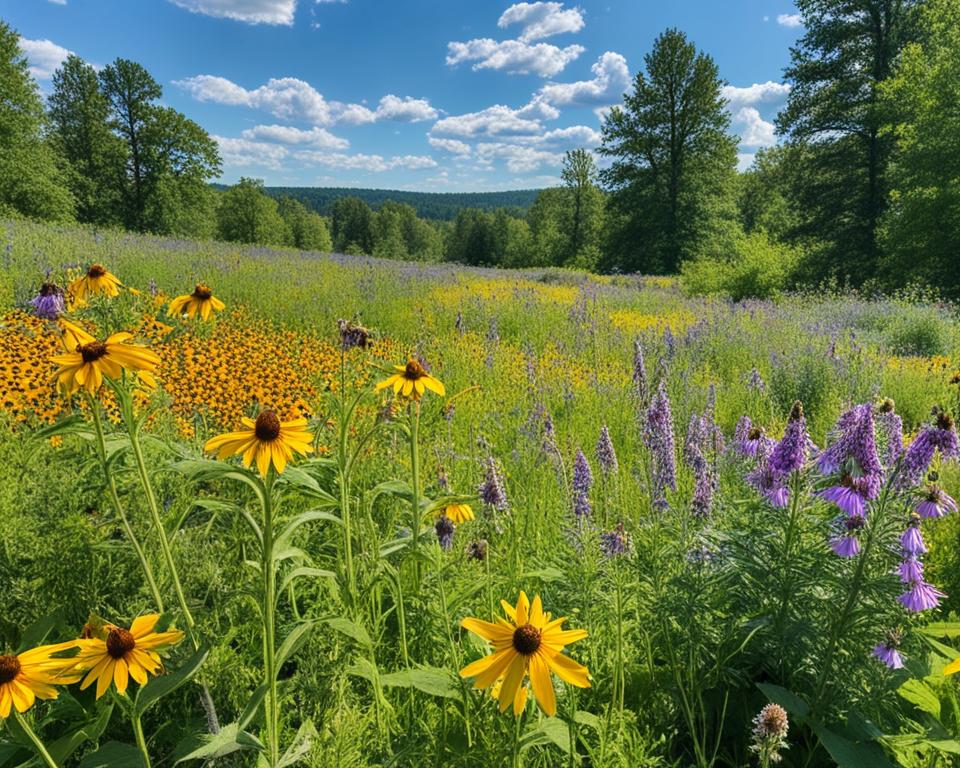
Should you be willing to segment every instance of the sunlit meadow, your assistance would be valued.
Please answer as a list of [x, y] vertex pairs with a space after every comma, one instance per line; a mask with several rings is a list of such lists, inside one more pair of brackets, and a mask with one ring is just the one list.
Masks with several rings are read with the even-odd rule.
[[468, 766], [953, 765], [960, 748], [956, 682], [958, 622], [956, 433], [960, 331], [954, 309], [923, 297], [795, 296], [768, 303], [691, 299], [670, 278], [592, 277], [570, 271], [502, 272], [176, 241], [8, 221], [0, 226], [0, 401], [1, 647], [0, 766], [34, 765]]

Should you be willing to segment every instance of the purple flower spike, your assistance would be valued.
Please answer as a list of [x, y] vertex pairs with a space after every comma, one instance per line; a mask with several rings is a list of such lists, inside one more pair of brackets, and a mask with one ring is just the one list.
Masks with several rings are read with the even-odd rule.
[[914, 556], [911, 555], [902, 561], [898, 569], [900, 577], [902, 582], [907, 583], [919, 582], [923, 580], [923, 563]]
[[939, 606], [940, 599], [947, 596], [928, 583], [921, 581], [913, 582], [912, 588], [899, 597], [900, 602], [909, 610], [915, 612], [919, 612], [931, 609]]
[[956, 512], [958, 507], [956, 501], [941, 489], [937, 486], [931, 484], [928, 488], [921, 502], [916, 506], [916, 513], [923, 518], [938, 518], [949, 512]]
[[935, 412], [935, 424], [924, 429], [913, 441], [904, 453], [898, 483], [901, 488], [911, 488], [918, 485], [927, 471], [938, 448], [943, 459], [956, 459], [960, 453], [960, 448], [953, 420], [945, 411], [938, 409]]
[[648, 408], [644, 437], [646, 444], [651, 452], [653, 468], [653, 503], [658, 508], [666, 508], [665, 489], [676, 490], [676, 464], [672, 412], [665, 382], [662, 378]]
[[769, 460], [772, 470], [779, 475], [785, 476], [801, 469], [806, 461], [808, 438], [802, 404], [797, 400], [792, 409], [784, 436], [771, 453]]
[[601, 430], [596, 449], [596, 456], [601, 469], [605, 475], [616, 474], [618, 469], [618, 461], [608, 427], [604, 425]]
[[56, 320], [65, 310], [64, 290], [52, 283], [44, 283], [41, 287], [37, 296], [30, 300], [29, 304], [33, 307], [35, 315], [40, 318], [50, 320]]

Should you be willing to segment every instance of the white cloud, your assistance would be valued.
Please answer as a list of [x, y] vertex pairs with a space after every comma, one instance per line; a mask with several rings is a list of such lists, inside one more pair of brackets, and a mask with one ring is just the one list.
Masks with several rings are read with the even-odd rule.
[[591, 69], [594, 76], [591, 80], [587, 80], [568, 83], [549, 83], [543, 86], [534, 97], [534, 101], [540, 100], [556, 106], [583, 106], [594, 107], [607, 106], [619, 102], [630, 85], [630, 75], [626, 60], [621, 54], [609, 51], [601, 55]]
[[275, 125], [258, 125], [253, 128], [244, 130], [241, 135], [246, 139], [271, 141], [282, 144], [308, 145], [324, 149], [341, 150], [349, 148], [349, 141], [345, 139], [334, 135], [324, 128], [315, 127], [305, 131], [291, 126]]
[[43, 80], [50, 79], [56, 70], [71, 52], [47, 39], [39, 40], [32, 40], [20, 37], [19, 44], [28, 61], [30, 74], [37, 80]]
[[754, 105], [760, 103], [774, 103], [784, 101], [790, 92], [790, 84], [768, 81], [764, 83], [756, 83], [746, 87], [724, 86], [721, 93], [728, 101], [730, 110], [734, 111], [744, 106]]
[[515, 110], [503, 105], [495, 105], [476, 112], [447, 117], [437, 121], [431, 129], [431, 134], [466, 139], [503, 136], [508, 135], [536, 135], [542, 133], [543, 127], [539, 119], [526, 117], [523, 110]]
[[285, 120], [303, 119], [316, 126], [328, 126], [338, 123], [352, 125], [366, 124], [382, 120], [413, 122], [434, 119], [439, 114], [426, 99], [388, 95], [382, 97], [375, 111], [361, 104], [327, 101], [322, 94], [305, 81], [291, 77], [272, 79], [255, 89], [249, 90], [225, 78], [209, 75], [199, 75], [173, 82], [188, 92], [197, 100], [259, 109]]
[[49, 0], [50, 3], [63, 6], [67, 5], [67, 0]]
[[756, 107], [741, 107], [733, 116], [733, 124], [740, 129], [741, 145], [751, 147], [767, 147], [772, 146], [776, 143], [775, 130], [774, 124], [763, 119]]
[[191, 12], [221, 18], [226, 18], [253, 24], [293, 25], [297, 0], [170, 0], [174, 4]]
[[491, 166], [494, 160], [500, 160], [504, 161], [508, 170], [513, 173], [525, 173], [534, 171], [544, 165], [551, 166], [559, 166], [564, 158], [562, 153], [548, 151], [534, 147], [500, 142], [484, 142], [476, 145], [476, 157], [481, 165]]
[[214, 135], [214, 140], [218, 143], [220, 152], [224, 162], [228, 166], [252, 166], [263, 167], [275, 170], [282, 170], [282, 161], [290, 155], [289, 150], [282, 145], [253, 141], [246, 139], [231, 138]]
[[582, 12], [579, 8], [563, 9], [563, 4], [559, 2], [521, 2], [513, 5], [506, 9], [497, 22], [502, 29], [515, 24], [522, 24], [520, 40], [526, 42], [559, 34], [579, 32], [585, 25]]
[[312, 151], [303, 151], [295, 154], [295, 158], [309, 163], [342, 170], [358, 170], [372, 172], [383, 172], [399, 168], [406, 170], [417, 170], [428, 169], [437, 167], [437, 162], [428, 156], [417, 156], [413, 155], [397, 156], [387, 159], [380, 155], [334, 153], [327, 153]]
[[585, 51], [585, 47], [578, 45], [570, 45], [563, 49], [547, 43], [539, 43], [532, 45], [519, 40], [508, 40], [499, 42], [488, 38], [484, 38], [461, 42], [449, 42], [446, 63], [451, 66], [470, 61], [476, 62], [473, 66], [473, 70], [488, 69], [501, 70], [509, 74], [535, 74], [545, 78], [556, 75]]
[[600, 145], [602, 140], [600, 132], [583, 125], [575, 125], [546, 132], [542, 136], [536, 137], [535, 143], [542, 146], [564, 151], [579, 148], [594, 148]]
[[790, 28], [797, 28], [803, 25], [801, 14], [779, 14], [777, 17], [777, 24]]
[[436, 119], [439, 113], [426, 99], [409, 97], [399, 97], [392, 94], [388, 94], [381, 98], [376, 113], [378, 119], [393, 120], [403, 122], [417, 122]]
[[437, 138], [432, 136], [428, 136], [428, 142], [432, 148], [443, 150], [452, 154], [460, 156], [465, 156], [471, 154], [471, 149], [470, 145], [462, 141], [454, 139]]
[[738, 153], [737, 158], [737, 166], [739, 171], [742, 172], [748, 170], [754, 161], [755, 153]]

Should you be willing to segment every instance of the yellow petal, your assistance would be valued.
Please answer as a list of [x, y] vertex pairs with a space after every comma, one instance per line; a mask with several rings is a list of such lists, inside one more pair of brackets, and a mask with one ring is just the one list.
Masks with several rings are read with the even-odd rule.
[[556, 698], [548, 666], [542, 654], [538, 653], [531, 656], [529, 667], [529, 673], [534, 696], [546, 714], [551, 717], [556, 714]]

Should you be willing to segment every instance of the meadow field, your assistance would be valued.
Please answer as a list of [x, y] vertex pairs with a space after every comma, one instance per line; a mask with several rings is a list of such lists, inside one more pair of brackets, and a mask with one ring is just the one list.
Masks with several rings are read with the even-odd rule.
[[[951, 416], [960, 404], [960, 326], [954, 307], [924, 296], [786, 295], [775, 301], [689, 298], [671, 277], [593, 276], [559, 269], [512, 272], [194, 242], [14, 220], [0, 222], [0, 537], [1, 710], [9, 727], [0, 738], [0, 766], [476, 766], [950, 766], [960, 756], [960, 713], [953, 661], [960, 653], [957, 493], [957, 439]], [[178, 295], [214, 311], [205, 319], [168, 311]], [[122, 283], [113, 290], [96, 269], [97, 263]], [[213, 308], [200, 284], [226, 306]]]

